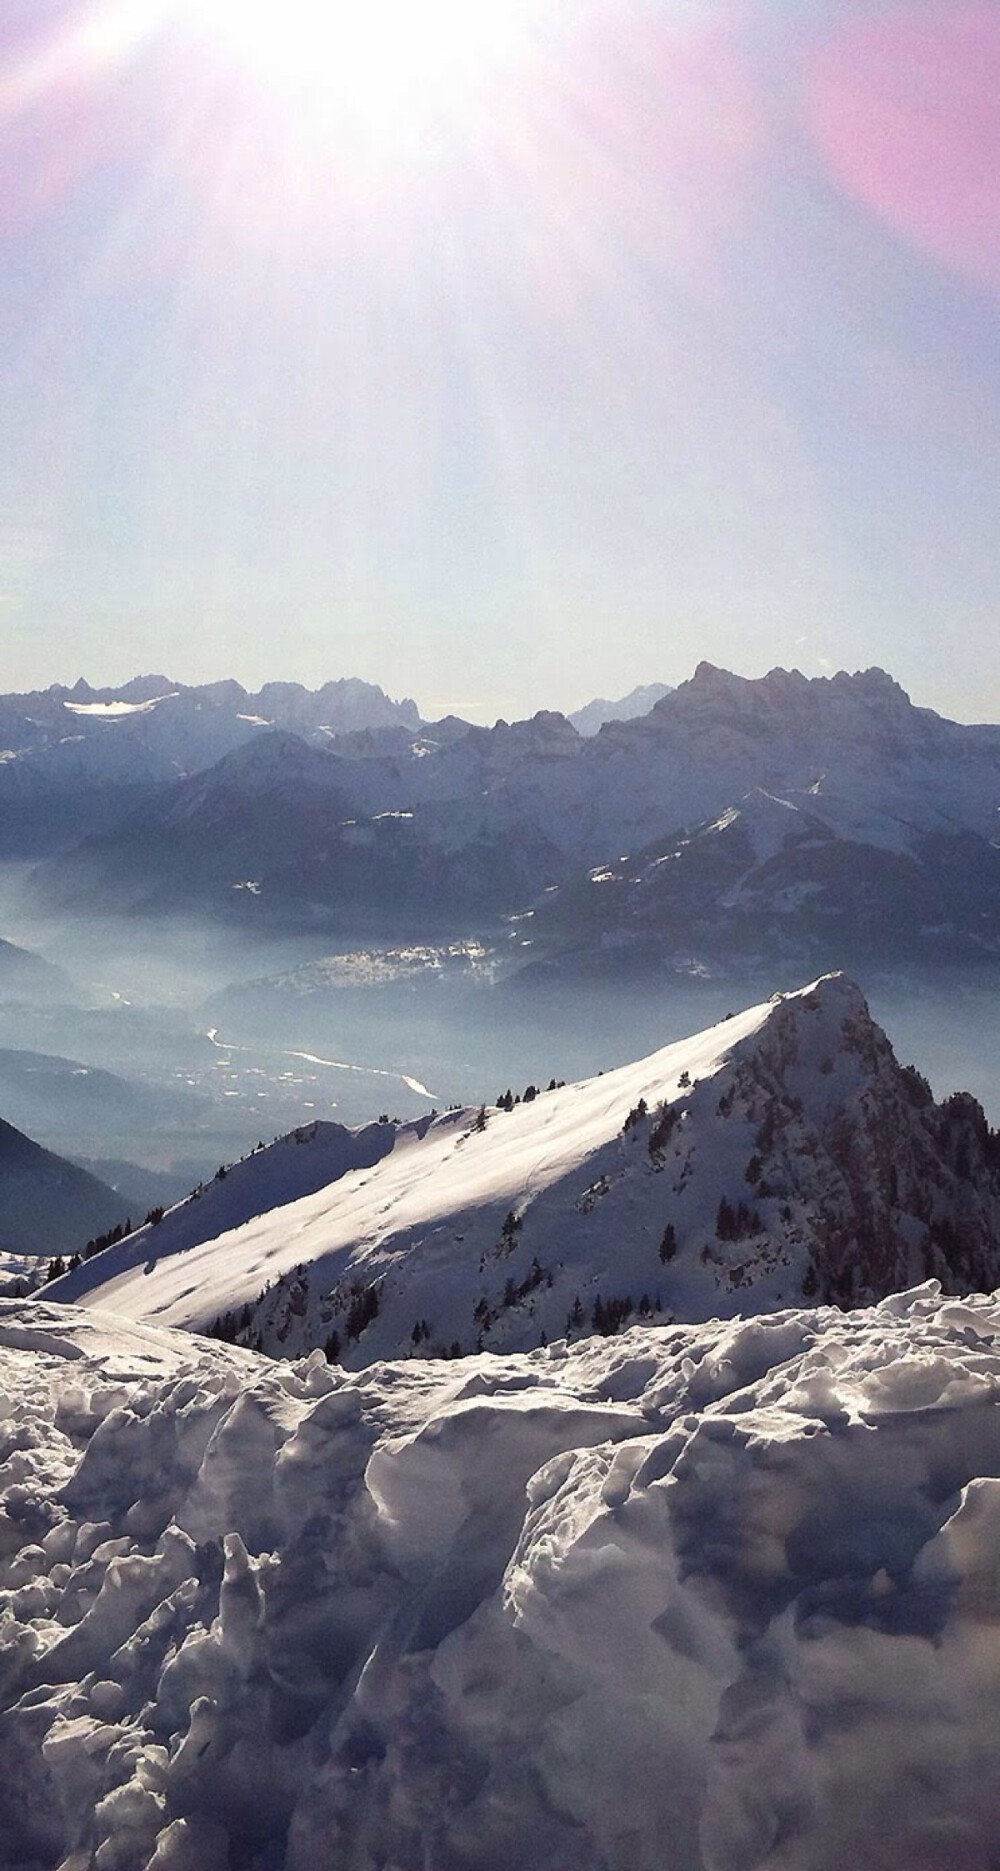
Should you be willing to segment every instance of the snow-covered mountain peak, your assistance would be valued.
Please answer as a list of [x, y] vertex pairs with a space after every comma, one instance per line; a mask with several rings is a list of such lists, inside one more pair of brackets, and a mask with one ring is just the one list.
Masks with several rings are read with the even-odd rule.
[[[729, 917], [730, 895], [759, 851], [733, 838], [703, 864], [678, 866], [666, 895], [620, 892], [608, 933], [608, 950], [639, 941], [663, 953], [757, 953], [769, 944], [805, 976], [843, 958], [860, 967], [901, 947], [995, 945], [1000, 883], [992, 845], [1000, 787], [1000, 730], [966, 728], [911, 705], [903, 690], [880, 669], [814, 679], [781, 668], [753, 681], [704, 664], [641, 719], [611, 722], [589, 738], [553, 711], [488, 727], [449, 722], [419, 733], [407, 708], [362, 685], [336, 684], [311, 695], [287, 683], [222, 701], [193, 688], [145, 709], [138, 691], [111, 728], [100, 694], [59, 709], [62, 738], [32, 750], [24, 698], [0, 716], [0, 746], [19, 756], [0, 764], [1, 792], [19, 804], [0, 823], [7, 841], [32, 846], [32, 813], [53, 840], [74, 824], [101, 834], [33, 873], [30, 893], [45, 908], [116, 904], [315, 925], [319, 917], [338, 933], [359, 916], [428, 933], [533, 907], [553, 884], [573, 898], [566, 931], [549, 917], [551, 938], [572, 948], [582, 936], [599, 946], [612, 893], [587, 908], [587, 873], [696, 833], [756, 789], [801, 806], [828, 849], [817, 859], [809, 836], [799, 836], [774, 875], [754, 880], [752, 905]], [[329, 766], [271, 731], [294, 734], [337, 761]], [[233, 896], [244, 877], [261, 884], [260, 897]], [[348, 732], [357, 704], [369, 725]]]
[[[836, 973], [587, 1082], [501, 1095], [496, 1105], [448, 1113], [402, 1129], [371, 1167], [347, 1168], [337, 1181], [208, 1239], [201, 1225], [185, 1240], [184, 1211], [89, 1262], [57, 1296], [86, 1296], [89, 1304], [200, 1329], [214, 1326], [273, 1352], [297, 1352], [322, 1343], [352, 1367], [431, 1346], [442, 1353], [527, 1349], [546, 1339], [612, 1330], [635, 1317], [700, 1319], [775, 1308], [816, 1294], [843, 1301], [882, 1295], [930, 1273], [952, 1286], [989, 1285], [1000, 1270], [1000, 1148], [972, 1099], [937, 1106], [920, 1075], [900, 1067], [855, 983]], [[270, 1179], [265, 1151], [254, 1173]]]

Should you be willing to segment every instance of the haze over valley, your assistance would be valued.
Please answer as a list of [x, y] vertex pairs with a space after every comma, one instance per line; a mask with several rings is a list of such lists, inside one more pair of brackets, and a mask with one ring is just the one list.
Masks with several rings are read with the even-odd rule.
[[459, 721], [431, 723], [366, 683], [333, 682], [313, 695], [289, 683], [249, 696], [233, 682], [199, 689], [151, 676], [114, 691], [68, 688], [0, 700], [8, 754], [0, 770], [3, 933], [13, 945], [0, 953], [5, 1114], [51, 1147], [92, 1162], [127, 1159], [187, 1181], [295, 1124], [331, 1116], [348, 1123], [492, 1097], [508, 1083], [587, 1076], [708, 1025], [729, 1009], [831, 967], [851, 967], [904, 1056], [919, 1059], [940, 1093], [967, 1088], [998, 1114], [1000, 1082], [989, 1018], [1000, 951], [1000, 862], [992, 836], [1000, 791], [1000, 729], [961, 727], [915, 706], [881, 673], [812, 681], [778, 672], [754, 683], [703, 667], [675, 692], [647, 691], [647, 712], [584, 738], [557, 714], [487, 731]]

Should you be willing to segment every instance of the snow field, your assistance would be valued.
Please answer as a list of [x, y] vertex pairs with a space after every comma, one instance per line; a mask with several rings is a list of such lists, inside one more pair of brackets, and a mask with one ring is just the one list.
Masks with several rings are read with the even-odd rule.
[[44, 1303], [0, 1301], [0, 1862], [10, 1871], [588, 1871], [944, 1871], [988, 1871], [1000, 1832], [1000, 1777], [993, 1740], [1000, 1711], [1000, 1313], [998, 1298], [944, 1299], [933, 1282], [861, 1313], [795, 1310], [756, 1319], [645, 1329], [516, 1356], [377, 1364], [351, 1375], [313, 1356], [283, 1365], [185, 1334]]

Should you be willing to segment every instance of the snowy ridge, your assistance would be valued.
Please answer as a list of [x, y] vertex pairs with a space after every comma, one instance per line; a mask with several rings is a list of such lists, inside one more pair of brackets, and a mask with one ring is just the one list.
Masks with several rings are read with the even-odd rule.
[[[261, 1145], [240, 1162], [224, 1166], [210, 1183], [200, 1184], [156, 1221], [149, 1221], [115, 1244], [59, 1282], [59, 1295], [65, 1299], [81, 1297], [100, 1285], [110, 1272], [143, 1267], [189, 1249], [321, 1189], [328, 1189], [351, 1169], [370, 1168], [393, 1148], [397, 1127], [386, 1123], [373, 1123], [354, 1129], [318, 1119], [289, 1133], [268, 1147]], [[399, 1128], [422, 1135], [429, 1119]]]
[[153, 674], [114, 689], [94, 689], [81, 679], [72, 689], [59, 685], [28, 695], [0, 695], [0, 807], [6, 800], [8, 811], [0, 816], [0, 844], [5, 854], [37, 855], [107, 829], [181, 779], [209, 768], [236, 749], [275, 730], [289, 730], [326, 746], [345, 735], [392, 730], [412, 735], [421, 722], [413, 701], [393, 702], [379, 687], [353, 678], [330, 682], [312, 692], [295, 683], [271, 683], [254, 696], [233, 680], [191, 687]]
[[[286, 1356], [324, 1345], [351, 1367], [417, 1351], [525, 1350], [564, 1335], [613, 1330], [638, 1317], [698, 1319], [772, 1309], [812, 1296], [851, 1303], [881, 1296], [931, 1274], [951, 1288], [995, 1284], [1000, 1275], [1000, 1148], [973, 1099], [957, 1097], [938, 1107], [918, 1074], [900, 1067], [854, 983], [831, 975], [596, 1079], [540, 1092], [512, 1110], [452, 1111], [381, 1136], [391, 1152], [298, 1199], [208, 1239], [195, 1203], [99, 1255], [51, 1291], [129, 1316], [202, 1330], [218, 1325], [259, 1349]], [[266, 1150], [242, 1167], [248, 1192], [273, 1189], [286, 1171], [288, 1144], [272, 1163]]]
[[933, 1283], [860, 1313], [794, 1310], [764, 1319], [642, 1331], [516, 1357], [377, 1365], [351, 1377], [313, 1357], [283, 1365], [187, 1336], [54, 1306], [0, 1303], [4, 1468], [0, 1477], [0, 1858], [30, 1871], [345, 1871], [513, 1871], [879, 1871], [991, 1865], [1000, 1821], [993, 1738], [1000, 1713], [1000, 1669], [991, 1635], [1000, 1619], [1000, 1312], [996, 1297], [944, 1300]]

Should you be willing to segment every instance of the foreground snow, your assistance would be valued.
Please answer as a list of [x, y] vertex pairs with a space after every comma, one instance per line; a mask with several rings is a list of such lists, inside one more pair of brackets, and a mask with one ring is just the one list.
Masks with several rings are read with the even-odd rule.
[[0, 1556], [0, 1863], [40, 1871], [377, 1871], [847, 1871], [847, 1867], [988, 1871], [1000, 1845], [1000, 1775], [994, 1743], [1000, 1700], [1000, 1302], [943, 1299], [932, 1284], [861, 1313], [791, 1311], [755, 1320], [647, 1330], [518, 1356], [376, 1365], [350, 1376], [314, 1357], [294, 1365], [74, 1308], [0, 1302]]

